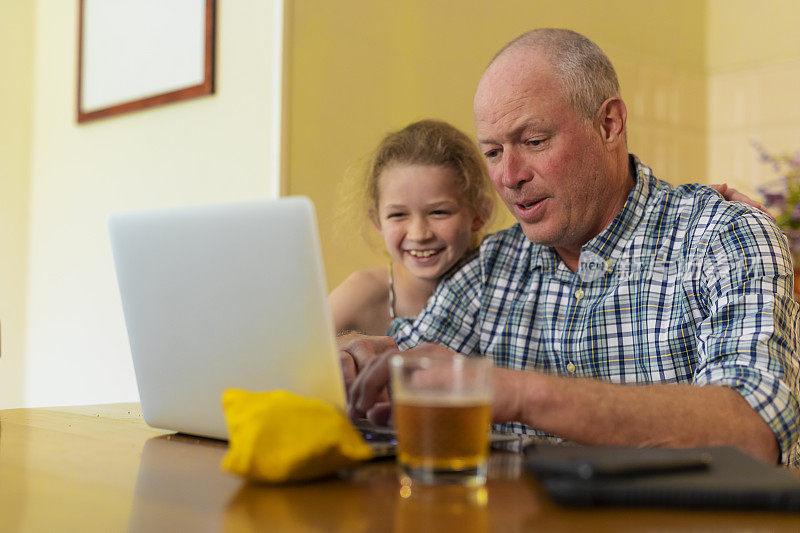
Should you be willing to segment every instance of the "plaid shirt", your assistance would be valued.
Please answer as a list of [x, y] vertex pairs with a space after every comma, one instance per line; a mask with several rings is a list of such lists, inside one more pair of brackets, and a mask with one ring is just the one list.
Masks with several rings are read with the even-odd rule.
[[[736, 390], [765, 419], [778, 438], [783, 463], [799, 464], [800, 455], [794, 449], [799, 430], [798, 304], [792, 300], [792, 266], [786, 238], [767, 216], [738, 203], [724, 202], [715, 191], [697, 184], [674, 187], [653, 177], [651, 170], [632, 156], [637, 172], [637, 181], [621, 212], [605, 230], [582, 247], [578, 272], [572, 273], [551, 249], [528, 241], [518, 224], [486, 238], [479, 250], [441, 283], [416, 321], [395, 319], [389, 332], [403, 349], [425, 342], [437, 342], [464, 354], [486, 354], [498, 367], [601, 379], [615, 383], [680, 383], [724, 385]], [[529, 433], [540, 433], [519, 423], [508, 423], [499, 429]]]

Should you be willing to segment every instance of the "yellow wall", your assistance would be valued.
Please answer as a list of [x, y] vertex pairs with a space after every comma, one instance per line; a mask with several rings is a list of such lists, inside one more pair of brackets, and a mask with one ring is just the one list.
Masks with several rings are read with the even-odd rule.
[[756, 3], [740, 0], [706, 0], [708, 7], [707, 29], [708, 35], [707, 64], [712, 72], [724, 69], [755, 67], [797, 60], [800, 55], [800, 32], [798, 28], [800, 21], [800, 4], [795, 0], [766, 0]]
[[309, 195], [317, 205], [329, 283], [332, 288], [353, 270], [384, 262], [382, 254], [364, 244], [358, 233], [342, 236], [334, 226], [337, 187], [343, 176], [357, 166], [386, 132], [399, 128], [412, 121], [430, 116], [444, 119], [473, 134], [472, 99], [475, 86], [488, 60], [502, 44], [530, 28], [544, 26], [568, 27], [587, 35], [605, 49], [618, 70], [624, 96], [629, 106], [629, 146], [665, 178], [677, 182], [700, 180], [706, 171], [705, 42], [705, 3], [692, 0], [664, 2], [660, 0], [551, 1], [511, 0], [492, 3], [475, 0], [448, 1], [408, 0], [401, 2], [298, 0], [292, 3], [288, 37], [288, 174], [287, 193]]
[[75, 121], [77, 1], [36, 0], [32, 154], [30, 177], [30, 224], [27, 304], [25, 404], [30, 405], [55, 405], [137, 400], [137, 394], [105, 223], [107, 213], [120, 210], [269, 198], [273, 191], [280, 141], [277, 134], [280, 50], [275, 38], [281, 27], [274, 2], [256, 0], [218, 1], [217, 56], [217, 94], [79, 126]]
[[2, 76], [0, 83], [0, 204], [0, 316], [2, 351], [0, 359], [0, 405], [20, 405], [23, 397], [24, 370], [25, 290], [26, 283], [29, 169], [31, 151], [30, 140], [32, 103], [34, 3], [25, 1], [4, 2], [0, 3], [0, 72]]
[[709, 176], [716, 181], [727, 180], [741, 189], [754, 194], [757, 185], [776, 178], [770, 167], [759, 162], [750, 141], [757, 141], [773, 152], [793, 152], [800, 149], [800, 104], [797, 97], [800, 84], [800, 3], [795, 0], [771, 0], [756, 4], [742, 0], [709, 0], [707, 69], [709, 82], [708, 117]]

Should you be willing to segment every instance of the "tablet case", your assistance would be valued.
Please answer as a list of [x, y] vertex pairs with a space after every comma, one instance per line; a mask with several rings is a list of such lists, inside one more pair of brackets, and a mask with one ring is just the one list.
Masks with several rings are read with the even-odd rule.
[[[574, 475], [552, 473], [537, 467], [536, 454], [549, 446], [560, 446], [556, 444], [535, 444], [525, 449], [526, 465], [529, 471], [558, 503], [569, 506], [635, 506], [710, 509], [735, 509], [800, 511], [800, 476], [789, 471], [785, 467], [771, 466], [731, 447], [698, 448], [694, 450], [711, 455], [710, 464], [704, 469], [620, 476], [601, 476], [586, 480]], [[625, 454], [626, 448], [604, 448], [600, 453]], [[597, 453], [597, 448], [586, 447], [587, 454]], [[663, 450], [653, 449], [655, 453], [663, 454]]]

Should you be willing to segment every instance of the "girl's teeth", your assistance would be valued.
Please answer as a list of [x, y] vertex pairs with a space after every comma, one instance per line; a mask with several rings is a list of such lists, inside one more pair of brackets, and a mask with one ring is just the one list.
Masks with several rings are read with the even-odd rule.
[[433, 250], [418, 251], [416, 250], [410, 250], [408, 253], [413, 256], [422, 258], [426, 258], [431, 256], [435, 254], [437, 252]]

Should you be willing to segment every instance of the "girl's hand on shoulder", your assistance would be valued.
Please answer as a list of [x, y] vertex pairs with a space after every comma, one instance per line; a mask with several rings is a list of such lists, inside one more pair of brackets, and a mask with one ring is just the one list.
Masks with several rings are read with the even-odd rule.
[[748, 196], [729, 186], [725, 183], [721, 184], [714, 184], [708, 185], [722, 195], [725, 200], [730, 201], [737, 201], [751, 206], [765, 213], [773, 219], [773, 221], [777, 219], [760, 203], [752, 199]]

